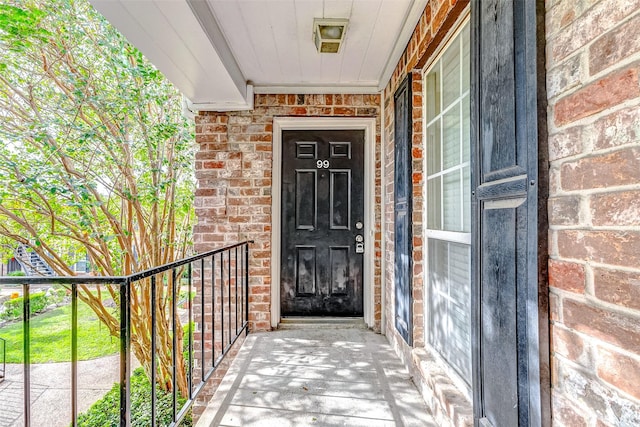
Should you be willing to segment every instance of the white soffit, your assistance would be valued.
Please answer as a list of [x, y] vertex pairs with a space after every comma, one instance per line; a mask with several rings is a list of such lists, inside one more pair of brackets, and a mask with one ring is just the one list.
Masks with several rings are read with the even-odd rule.
[[[194, 110], [239, 110], [252, 108], [253, 100], [252, 88], [231, 62], [224, 63], [225, 57], [218, 52], [187, 1], [183, 0], [90, 0], [91, 4], [156, 66], [189, 100]], [[224, 39], [218, 38], [224, 44]]]
[[[257, 93], [378, 93], [386, 86], [403, 52], [428, 0], [89, 0], [95, 7], [156, 65], [190, 100], [196, 110], [235, 110], [252, 108], [253, 89]], [[349, 22], [343, 46], [338, 54], [318, 54], [313, 42], [313, 18], [348, 18]]]

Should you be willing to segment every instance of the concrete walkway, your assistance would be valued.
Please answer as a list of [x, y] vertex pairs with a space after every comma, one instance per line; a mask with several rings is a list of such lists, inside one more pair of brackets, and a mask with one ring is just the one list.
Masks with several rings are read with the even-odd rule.
[[[71, 420], [71, 402], [70, 398], [71, 380], [71, 363], [66, 363], [31, 364], [31, 426], [61, 427], [70, 425]], [[112, 388], [113, 384], [119, 381], [119, 354], [96, 359], [78, 362], [78, 400], [79, 412], [85, 411], [96, 401]], [[23, 364], [8, 364], [4, 382], [0, 383], [0, 426], [24, 426], [23, 409], [24, 396], [23, 391]]]
[[384, 337], [363, 328], [305, 326], [301, 329], [281, 330], [273, 332], [250, 334], [196, 427], [213, 426], [296, 426], [405, 426], [436, 427], [408, 373]]

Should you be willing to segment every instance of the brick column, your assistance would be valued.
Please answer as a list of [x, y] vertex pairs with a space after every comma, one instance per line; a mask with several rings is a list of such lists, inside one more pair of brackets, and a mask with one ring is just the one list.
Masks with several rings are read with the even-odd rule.
[[550, 109], [549, 122], [550, 185], [549, 213], [550, 227], [550, 252], [549, 271], [552, 332], [553, 414], [555, 425], [586, 426], [640, 425], [640, 79], [640, 1], [608, 0], [585, 2], [555, 0], [547, 2], [547, 89]]

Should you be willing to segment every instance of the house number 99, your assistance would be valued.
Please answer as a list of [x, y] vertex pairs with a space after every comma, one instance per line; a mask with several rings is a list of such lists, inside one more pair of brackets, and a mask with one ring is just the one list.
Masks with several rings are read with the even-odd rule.
[[329, 168], [330, 165], [329, 160], [318, 160], [317, 163], [317, 168]]

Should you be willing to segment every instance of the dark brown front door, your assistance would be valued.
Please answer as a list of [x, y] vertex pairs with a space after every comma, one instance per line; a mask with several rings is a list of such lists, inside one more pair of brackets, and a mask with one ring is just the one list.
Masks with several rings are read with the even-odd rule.
[[282, 131], [282, 182], [281, 275], [281, 312], [283, 316], [360, 316], [363, 312], [363, 249], [366, 244], [364, 229], [364, 130], [315, 130], [311, 131]]

